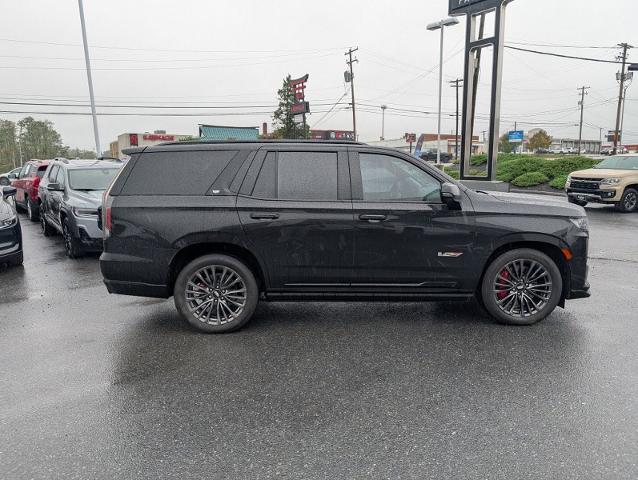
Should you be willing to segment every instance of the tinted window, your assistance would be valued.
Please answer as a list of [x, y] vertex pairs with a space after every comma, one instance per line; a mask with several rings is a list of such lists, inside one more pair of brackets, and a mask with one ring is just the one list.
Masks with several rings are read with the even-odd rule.
[[277, 199], [322, 200], [336, 200], [338, 196], [337, 167], [337, 153], [313, 152], [280, 152], [278, 156], [277, 171]]
[[363, 199], [367, 201], [415, 201], [440, 202], [440, 182], [416, 166], [404, 160], [393, 156], [361, 153], [359, 156], [362, 180]]
[[95, 168], [91, 169], [86, 169], [70, 170], [69, 175], [69, 188], [76, 190], [84, 190], [93, 191], [106, 190], [117, 173], [120, 170], [116, 168]]
[[265, 159], [253, 190], [253, 196], [260, 198], [270, 198], [272, 199], [277, 197], [276, 188], [277, 169], [276, 160], [276, 152], [269, 152]]
[[44, 175], [47, 169], [47, 167], [46, 166], [42, 166], [38, 168], [37, 173], [37, 177], [42, 178], [43, 178]]
[[121, 195], [204, 195], [237, 152], [233, 151], [195, 151], [193, 152], [160, 152], [144, 153], [139, 157], [122, 190]]
[[20, 171], [19, 178], [24, 178], [26, 175], [27, 171], [29, 167], [29, 165], [27, 164], [25, 165], [24, 165]]

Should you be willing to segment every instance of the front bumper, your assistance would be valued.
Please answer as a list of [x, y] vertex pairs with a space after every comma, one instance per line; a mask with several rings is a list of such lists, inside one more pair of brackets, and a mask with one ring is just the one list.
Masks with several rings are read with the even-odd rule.
[[581, 201], [600, 203], [615, 202], [619, 201], [621, 194], [617, 189], [600, 189], [594, 190], [571, 188], [566, 188], [566, 192], [568, 196]]

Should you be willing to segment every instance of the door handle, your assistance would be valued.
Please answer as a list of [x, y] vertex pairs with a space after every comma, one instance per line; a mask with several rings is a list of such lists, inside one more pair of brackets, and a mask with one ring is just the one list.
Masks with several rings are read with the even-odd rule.
[[277, 213], [251, 213], [250, 216], [251, 219], [270, 219], [275, 220], [273, 219], [277, 219], [281, 216]]
[[370, 223], [379, 223], [387, 219], [387, 216], [382, 214], [361, 214], [359, 217], [360, 220], [369, 222]]

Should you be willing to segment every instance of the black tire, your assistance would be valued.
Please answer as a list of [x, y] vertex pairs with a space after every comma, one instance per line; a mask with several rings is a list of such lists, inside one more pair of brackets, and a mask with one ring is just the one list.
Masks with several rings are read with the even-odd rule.
[[39, 206], [33, 202], [29, 199], [27, 199], [27, 216], [29, 220], [33, 222], [37, 222], [39, 218]]
[[579, 206], [584, 207], [589, 203], [586, 201], [582, 201], [575, 198], [571, 196], [568, 196], [568, 202], [574, 204], [578, 205]]
[[47, 237], [54, 236], [55, 232], [54, 228], [50, 225], [46, 219], [45, 211], [41, 211], [40, 214], [40, 221], [41, 231], [44, 236]]
[[626, 188], [619, 202], [615, 206], [618, 211], [624, 213], [630, 213], [638, 210], [638, 190], [631, 188]]
[[[253, 315], [259, 299], [259, 289], [254, 275], [250, 269], [238, 259], [227, 255], [217, 254], [212, 254], [197, 258], [186, 265], [178, 274], [174, 288], [174, 301], [177, 309], [185, 320], [198, 330], [207, 333], [225, 333], [237, 330], [246, 324]], [[201, 274], [206, 277], [206, 284], [201, 276], [196, 279], [197, 285], [189, 280], [204, 269], [210, 269]], [[225, 268], [229, 275], [234, 274], [240, 281], [228, 284], [234, 277], [225, 277], [221, 274]], [[237, 300], [238, 293], [240, 289], [246, 291], [243, 300]], [[230, 311], [230, 307], [236, 310], [236, 315], [226, 313], [224, 306]], [[224, 290], [224, 286], [233, 285], [236, 290]], [[234, 304], [235, 300], [239, 301], [242, 305]], [[223, 283], [222, 278], [230, 279]], [[206, 316], [207, 312], [209, 318], [200, 318]], [[222, 318], [226, 314], [226, 321]]]
[[84, 253], [83, 249], [79, 241], [73, 235], [69, 226], [69, 221], [66, 217], [63, 222], [63, 233], [64, 245], [65, 251], [68, 257], [74, 259], [82, 257]]
[[[483, 278], [481, 289], [481, 297], [485, 308], [491, 316], [501, 323], [511, 325], [532, 325], [542, 320], [552, 313], [561, 299], [563, 284], [561, 273], [555, 262], [547, 255], [539, 251], [531, 249], [516, 249], [504, 253], [494, 260], [488, 267]], [[501, 280], [504, 272], [512, 272], [510, 267], [514, 261], [523, 261], [523, 268], [518, 267], [522, 272], [521, 281], [515, 283]], [[542, 277], [537, 281], [543, 281], [543, 284], [529, 284], [526, 276], [531, 272], [533, 277], [540, 272], [544, 272]], [[506, 312], [512, 300], [514, 302], [511, 313]], [[534, 264], [540, 266], [538, 271], [532, 270]], [[538, 305], [528, 299], [538, 300]], [[527, 264], [530, 270], [524, 271]], [[516, 302], [520, 303], [517, 311]], [[546, 279], [552, 280], [549, 285]], [[541, 290], [537, 285], [543, 285]]]
[[0, 186], [9, 186], [10, 184], [10, 180], [6, 177], [0, 177]]

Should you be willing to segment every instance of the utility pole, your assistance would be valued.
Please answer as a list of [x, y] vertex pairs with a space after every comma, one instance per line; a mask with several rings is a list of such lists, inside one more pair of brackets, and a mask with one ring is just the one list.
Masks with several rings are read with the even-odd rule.
[[349, 57], [347, 63], [349, 67], [350, 77], [352, 106], [353, 128], [354, 140], [357, 141], [356, 113], [355, 100], [354, 76], [353, 69], [353, 63], [359, 62], [357, 58], [353, 59], [353, 53], [358, 51], [358, 47], [353, 49], [351, 48], [344, 54]]
[[456, 125], [455, 148], [455, 159], [458, 159], [459, 127], [459, 88], [463, 86], [463, 79], [457, 79], [449, 82], [452, 87], [456, 89]]
[[622, 48], [622, 53], [620, 58], [622, 58], [622, 67], [619, 79], [620, 84], [616, 120], [616, 125], [614, 135], [613, 154], [616, 155], [621, 133], [620, 130], [621, 120], [624, 89], [626, 74], [627, 54], [629, 49], [634, 47], [626, 43], [622, 43], [622, 44], [617, 45]]
[[581, 94], [581, 100], [579, 101], [580, 109], [580, 118], [579, 131], [578, 150], [578, 154], [581, 155], [582, 145], [582, 131], [583, 127], [584, 109], [584, 99], [587, 94], [586, 90], [592, 88], [584, 86], [578, 89]]
[[382, 130], [380, 140], [383, 141], [385, 140], [385, 110], [387, 109], [387, 105], [381, 105], [382, 115]]
[[86, 31], [83, 6], [82, 0], [78, 0], [79, 10], [83, 40], [86, 68], [89, 91], [92, 115], [94, 133], [97, 158], [101, 157], [102, 153], [100, 145], [98, 126], [94, 95], [92, 78], [90, 61]]

